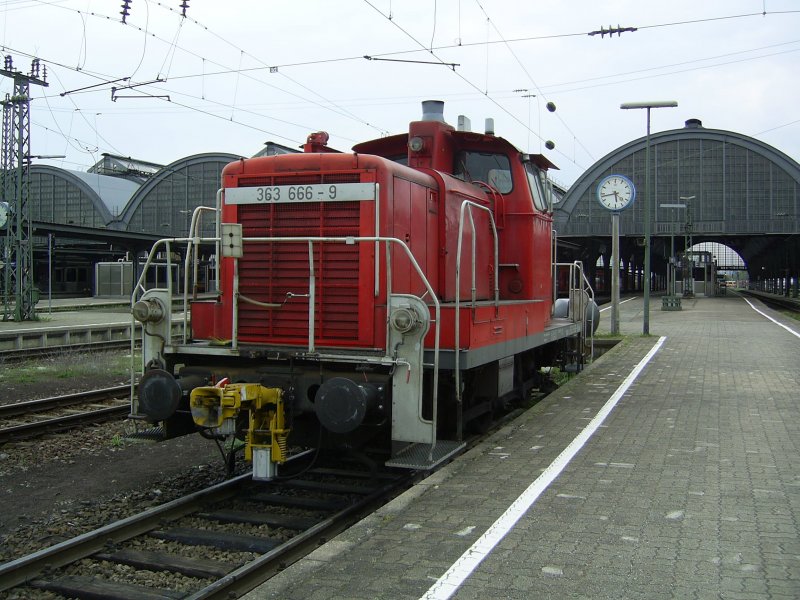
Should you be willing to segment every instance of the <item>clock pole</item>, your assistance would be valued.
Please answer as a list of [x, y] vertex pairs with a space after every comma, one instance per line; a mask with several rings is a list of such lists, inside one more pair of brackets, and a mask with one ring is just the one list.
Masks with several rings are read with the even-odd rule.
[[619, 211], [612, 211], [612, 244], [611, 267], [611, 299], [612, 303], [611, 310], [611, 335], [615, 335], [619, 334], [619, 305], [620, 301], [619, 274]]
[[611, 211], [612, 221], [611, 287], [611, 335], [619, 334], [619, 308], [620, 300], [619, 269], [619, 225], [620, 211], [630, 205], [634, 200], [636, 193], [635, 186], [627, 177], [617, 174], [605, 176], [598, 184], [596, 194], [598, 202], [605, 208]]

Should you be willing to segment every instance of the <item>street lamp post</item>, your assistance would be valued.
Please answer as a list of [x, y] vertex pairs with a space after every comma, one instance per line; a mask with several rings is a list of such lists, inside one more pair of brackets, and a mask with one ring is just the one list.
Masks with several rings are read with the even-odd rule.
[[[679, 199], [685, 203], [686, 211], [686, 222], [690, 223], [691, 216], [690, 211], [690, 202], [697, 197], [693, 195], [691, 196], [680, 196]], [[688, 254], [690, 247], [688, 240], [685, 243], [685, 255], [687, 261], [688, 259]]]
[[651, 249], [650, 238], [650, 206], [652, 201], [650, 186], [650, 112], [652, 108], [678, 107], [677, 101], [652, 101], [648, 102], [638, 102], [624, 103], [620, 105], [621, 109], [647, 109], [646, 133], [645, 178], [644, 217], [645, 252], [644, 265], [644, 286], [643, 329], [643, 335], [649, 335], [649, 317]]
[[688, 209], [689, 202], [695, 198], [694, 194], [693, 196], [680, 196], [679, 199], [684, 203], [668, 204], [661, 204], [660, 208], [669, 208], [673, 210], [670, 231], [671, 246], [670, 263], [671, 282], [669, 285], [669, 295], [676, 298], [671, 301], [680, 307], [679, 300], [676, 296], [676, 267], [674, 239], [674, 228], [675, 222], [674, 213], [674, 209]]
[[692, 238], [692, 220], [691, 201], [696, 196], [682, 197], [680, 198], [686, 201], [686, 210], [685, 231], [684, 235], [685, 239], [684, 266], [684, 273], [683, 296], [687, 298], [694, 298], [694, 286], [693, 273], [694, 265], [693, 254], [689, 254], [693, 245]]

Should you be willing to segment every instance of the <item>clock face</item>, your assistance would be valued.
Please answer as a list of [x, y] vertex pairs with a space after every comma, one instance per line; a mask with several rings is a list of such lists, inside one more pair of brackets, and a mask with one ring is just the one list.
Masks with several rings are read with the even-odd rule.
[[602, 179], [597, 189], [597, 198], [601, 205], [610, 210], [614, 211], [618, 211], [623, 209], [633, 202], [635, 195], [635, 188], [633, 184], [627, 177], [620, 175], [610, 175]]

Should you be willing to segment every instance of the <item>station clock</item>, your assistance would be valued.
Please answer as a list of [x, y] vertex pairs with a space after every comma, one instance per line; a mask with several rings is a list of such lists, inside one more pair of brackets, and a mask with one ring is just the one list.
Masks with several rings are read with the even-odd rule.
[[619, 211], [627, 207], [634, 201], [636, 193], [635, 187], [631, 180], [622, 175], [613, 174], [603, 178], [598, 185], [596, 195], [600, 204], [607, 209], [613, 211]]

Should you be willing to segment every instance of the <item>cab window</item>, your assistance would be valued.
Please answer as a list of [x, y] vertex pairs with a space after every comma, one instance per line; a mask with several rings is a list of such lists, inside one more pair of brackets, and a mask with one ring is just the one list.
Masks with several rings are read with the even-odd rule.
[[499, 192], [503, 194], [509, 193], [513, 188], [513, 184], [509, 159], [506, 154], [486, 153], [471, 151], [462, 151], [457, 154], [453, 175], [461, 180], [469, 182], [477, 181], [489, 184]]
[[548, 208], [543, 187], [542, 180], [540, 175], [541, 171], [532, 163], [527, 160], [524, 164], [534, 204], [537, 210], [541, 212], [546, 212]]

